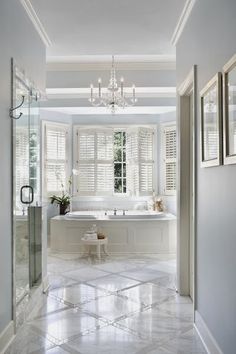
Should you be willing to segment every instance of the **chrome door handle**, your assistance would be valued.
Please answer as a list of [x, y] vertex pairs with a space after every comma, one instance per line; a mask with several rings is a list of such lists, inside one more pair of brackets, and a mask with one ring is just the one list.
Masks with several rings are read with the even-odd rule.
[[[34, 199], [34, 192], [33, 188], [29, 185], [25, 185], [21, 187], [20, 192], [20, 200], [22, 204], [26, 204], [28, 205], [32, 203], [33, 203]], [[24, 200], [23, 192], [25, 189], [29, 189], [30, 190], [29, 194], [30, 198], [27, 202], [27, 200]]]

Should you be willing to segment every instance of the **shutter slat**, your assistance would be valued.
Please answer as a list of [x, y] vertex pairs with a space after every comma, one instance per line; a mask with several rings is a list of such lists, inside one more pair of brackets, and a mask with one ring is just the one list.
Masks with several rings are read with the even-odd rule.
[[162, 135], [162, 146], [163, 168], [163, 174], [162, 176], [164, 193], [168, 195], [174, 194], [176, 190], [176, 159], [177, 155], [176, 146], [176, 128], [175, 124], [170, 126], [166, 126], [163, 128]]
[[66, 190], [67, 186], [67, 157], [68, 153], [67, 149], [68, 143], [68, 126], [60, 125], [51, 123], [46, 125], [46, 132], [45, 155], [45, 181], [46, 185], [47, 193], [57, 193]]

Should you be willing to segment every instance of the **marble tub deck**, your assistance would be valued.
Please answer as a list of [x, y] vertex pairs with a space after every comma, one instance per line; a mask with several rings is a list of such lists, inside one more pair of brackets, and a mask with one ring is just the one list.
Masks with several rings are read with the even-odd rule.
[[43, 353], [58, 354], [68, 353], [79, 354], [171, 354], [202, 354], [206, 352], [198, 336], [193, 327], [193, 306], [189, 297], [180, 297], [175, 291], [175, 261], [174, 256], [166, 255], [151, 255], [139, 256], [130, 254], [129, 256], [112, 256], [99, 260], [94, 257], [81, 257], [65, 254], [50, 254], [48, 258], [48, 267], [50, 287], [48, 293], [42, 296], [37, 307], [26, 322], [19, 330], [15, 339], [5, 354], [32, 353], [39, 354]]

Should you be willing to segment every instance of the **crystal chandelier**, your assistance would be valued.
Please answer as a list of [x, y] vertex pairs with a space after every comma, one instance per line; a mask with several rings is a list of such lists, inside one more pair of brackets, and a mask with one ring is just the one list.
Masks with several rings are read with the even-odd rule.
[[127, 98], [127, 93], [124, 92], [124, 78], [120, 78], [120, 84], [119, 86], [116, 77], [116, 72], [114, 62], [114, 56], [112, 56], [112, 65], [109, 84], [106, 89], [102, 89], [101, 84], [102, 82], [100, 78], [98, 80], [98, 92], [96, 95], [94, 92], [94, 88], [92, 83], [90, 87], [91, 93], [89, 100], [93, 106], [97, 107], [103, 105], [111, 110], [111, 113], [114, 114], [118, 108], [123, 108], [127, 107], [132, 106], [137, 102], [135, 90], [135, 85], [133, 85], [131, 90], [131, 94]]

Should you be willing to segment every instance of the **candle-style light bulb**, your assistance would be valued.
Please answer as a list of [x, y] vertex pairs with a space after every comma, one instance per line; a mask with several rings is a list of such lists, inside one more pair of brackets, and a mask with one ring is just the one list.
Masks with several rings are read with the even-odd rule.
[[93, 84], [90, 85], [91, 95], [91, 102], [93, 102]]
[[133, 92], [133, 102], [135, 102], [135, 85], [132, 86]]
[[101, 97], [101, 78], [99, 78], [98, 81], [99, 97]]
[[122, 98], [124, 94], [123, 90], [124, 86], [124, 79], [122, 76], [120, 80], [121, 88], [121, 94]]

